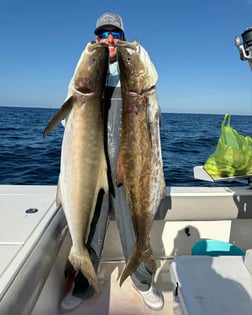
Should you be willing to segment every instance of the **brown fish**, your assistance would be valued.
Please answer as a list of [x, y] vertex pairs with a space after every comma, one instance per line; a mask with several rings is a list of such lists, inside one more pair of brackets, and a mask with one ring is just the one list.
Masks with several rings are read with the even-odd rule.
[[166, 188], [163, 167], [160, 137], [160, 111], [157, 99], [155, 86], [158, 78], [155, 68], [146, 50], [136, 41], [131, 43], [121, 41], [117, 46], [123, 102], [122, 119], [122, 127], [120, 148], [117, 166], [116, 183], [124, 185], [136, 236], [136, 242], [125, 268], [120, 279], [120, 285], [142, 262], [155, 273], [156, 269], [156, 264], [150, 244], [150, 233], [154, 215], [161, 201], [165, 196]]
[[44, 132], [44, 137], [50, 131], [63, 119], [67, 116], [62, 145], [60, 172], [57, 195], [57, 204], [63, 207], [66, 217], [72, 241], [72, 247], [69, 255], [69, 259], [76, 271], [79, 270], [85, 275], [91, 285], [98, 291], [98, 283], [97, 276], [90, 258], [86, 245], [95, 208], [98, 194], [100, 189], [108, 190], [107, 173], [107, 166], [104, 148], [104, 122], [102, 106], [102, 95], [106, 80], [109, 58], [108, 45], [100, 43], [88, 43], [77, 65], [69, 87], [69, 97], [49, 123]]

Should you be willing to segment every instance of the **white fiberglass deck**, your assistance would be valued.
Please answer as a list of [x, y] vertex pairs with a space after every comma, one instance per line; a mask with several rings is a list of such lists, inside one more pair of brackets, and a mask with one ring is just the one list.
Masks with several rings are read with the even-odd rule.
[[[59, 306], [63, 294], [64, 284], [64, 266], [66, 262], [70, 243], [69, 235], [61, 232], [66, 230], [63, 220], [63, 211], [57, 210], [55, 204], [56, 186], [16, 186], [0, 185], [0, 198], [1, 202], [0, 213], [0, 311], [0, 315], [21, 314], [44, 315], [59, 315], [64, 314]], [[69, 314], [130, 315], [137, 314], [172, 314], [172, 287], [167, 278], [169, 269], [165, 260], [161, 261], [156, 277], [157, 286], [163, 292], [165, 300], [164, 308], [157, 312], [150, 310], [145, 304], [132, 285], [128, 278], [120, 289], [119, 282], [119, 277], [124, 266], [123, 261], [106, 261], [101, 262], [98, 274], [100, 286], [100, 292], [94, 295], [91, 299], [84, 302], [79, 307]], [[51, 243], [56, 245], [50, 250]], [[41, 291], [40, 297], [35, 293]], [[33, 210], [27, 213], [28, 208]], [[46, 241], [41, 241], [44, 237]]]
[[[119, 280], [124, 264], [119, 235], [115, 220], [111, 219], [106, 236], [104, 249], [98, 274], [100, 286], [100, 292], [81, 304], [77, 309], [69, 313], [73, 315], [85, 314], [114, 315], [153, 314], [168, 315], [173, 314], [173, 286], [170, 279], [169, 266], [169, 258], [181, 255], [190, 255], [192, 246], [197, 241], [201, 239], [215, 239], [233, 243], [244, 250], [251, 248], [252, 200], [252, 190], [247, 187], [168, 187], [166, 199], [153, 224], [151, 239], [153, 250], [159, 265], [154, 281], [158, 289], [163, 293], [165, 300], [164, 308], [159, 311], [152, 311], [144, 303], [128, 279], [119, 288]], [[71, 242], [67, 229], [63, 208], [57, 209], [55, 204], [56, 186], [16, 186], [0, 185], [0, 311], [0, 315], [60, 315], [64, 314], [59, 307], [63, 294], [64, 284], [64, 270]], [[26, 212], [27, 209], [39, 209], [36, 211]]]
[[[0, 251], [1, 255], [0, 264], [0, 298], [2, 295], [6, 287], [13, 277], [19, 265], [21, 265], [28, 254], [33, 244], [38, 236], [44, 228], [45, 222], [54, 214], [55, 210], [54, 199], [55, 201], [55, 187], [51, 186], [5, 186], [0, 186], [1, 205], [0, 208]], [[27, 209], [32, 209], [30, 212], [26, 213]]]
[[57, 209], [55, 204], [56, 186], [28, 186], [0, 185], [0, 251], [1, 255], [0, 262], [0, 315], [18, 314], [23, 315], [30, 314], [45, 283], [52, 266], [58, 254], [67, 231], [65, 218], [62, 209]]
[[[129, 278], [125, 281], [121, 287], [119, 285], [119, 278], [124, 266], [124, 262], [101, 262], [98, 273], [98, 277], [100, 288], [99, 294], [94, 294], [90, 299], [83, 301], [81, 305], [71, 312], [66, 312], [62, 311], [55, 301], [55, 306], [50, 303], [40, 303], [33, 311], [32, 315], [61, 315], [65, 314], [74, 315], [81, 315], [85, 314], [92, 315], [146, 315], [154, 314], [165, 315], [173, 315], [173, 287], [169, 278], [169, 261], [165, 260], [158, 262], [159, 266], [155, 278], [155, 285], [163, 294], [165, 303], [162, 310], [156, 311], [149, 309], [144, 303], [141, 297], [133, 287]], [[49, 288], [53, 283], [47, 283], [48, 291], [44, 290], [43, 300], [50, 299], [46, 292], [50, 292]], [[52, 313], [52, 309], [58, 309], [57, 313]]]

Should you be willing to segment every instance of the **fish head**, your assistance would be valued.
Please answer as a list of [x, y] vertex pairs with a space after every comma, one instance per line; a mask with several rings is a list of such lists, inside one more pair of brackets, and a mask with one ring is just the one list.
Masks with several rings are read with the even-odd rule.
[[158, 75], [154, 65], [151, 60], [148, 53], [140, 44], [138, 40], [132, 41], [134, 42], [120, 41], [117, 44], [117, 56], [119, 67], [122, 88], [126, 88], [129, 92], [141, 93], [145, 90], [147, 90], [156, 85]]
[[74, 89], [81, 93], [86, 94], [101, 94], [106, 82], [109, 60], [109, 54], [108, 45], [104, 43], [89, 42], [86, 46], [75, 69], [73, 84]]

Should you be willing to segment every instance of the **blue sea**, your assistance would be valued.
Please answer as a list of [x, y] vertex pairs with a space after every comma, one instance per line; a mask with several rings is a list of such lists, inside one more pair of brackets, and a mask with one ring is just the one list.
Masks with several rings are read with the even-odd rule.
[[[57, 185], [60, 163], [61, 145], [64, 128], [59, 124], [47, 137], [43, 138], [42, 134], [43, 130], [57, 109], [36, 108], [6, 107], [0, 107], [0, 184], [25, 185]], [[164, 170], [167, 186], [229, 186], [248, 185], [246, 180], [236, 180], [214, 183], [194, 179], [193, 172], [193, 166], [202, 165], [214, 151], [218, 141], [221, 131], [221, 125], [224, 115], [162, 113], [161, 122], [161, 140], [163, 156]], [[231, 126], [244, 135], [252, 136], [252, 116], [243, 116], [233, 115], [231, 119]]]

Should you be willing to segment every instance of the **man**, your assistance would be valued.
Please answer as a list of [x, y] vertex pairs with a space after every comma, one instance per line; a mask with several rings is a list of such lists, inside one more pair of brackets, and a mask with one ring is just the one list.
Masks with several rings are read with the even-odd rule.
[[[105, 146], [107, 149], [108, 169], [108, 175], [110, 186], [110, 191], [109, 195], [105, 195], [101, 192], [98, 198], [95, 214], [88, 241], [88, 246], [92, 262], [97, 270], [100, 259], [106, 231], [108, 215], [110, 208], [114, 212], [120, 235], [123, 252], [127, 262], [132, 249], [136, 241], [135, 234], [131, 219], [130, 210], [127, 203], [123, 186], [118, 187], [114, 182], [116, 167], [116, 163], [119, 149], [120, 137], [122, 101], [117, 59], [117, 44], [119, 40], [126, 40], [122, 18], [114, 13], [105, 13], [97, 20], [95, 32], [97, 42], [102, 42], [108, 44], [110, 62], [107, 81], [104, 98], [105, 118]], [[142, 263], [131, 276], [133, 284], [137, 291], [142, 297], [146, 305], [151, 308], [157, 310], [163, 308], [163, 296], [152, 287], [152, 272]], [[73, 288], [62, 300], [61, 307], [66, 310], [70, 310], [78, 306], [83, 300], [93, 296], [94, 290], [80, 271], [75, 278]]]

